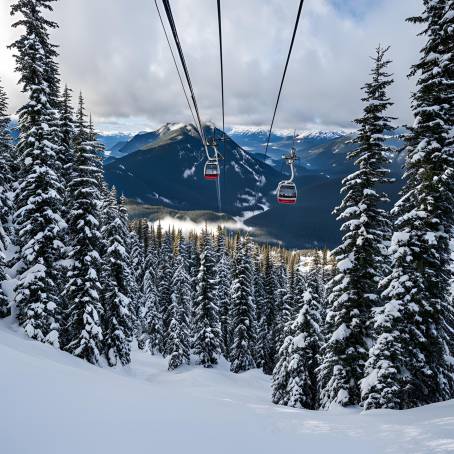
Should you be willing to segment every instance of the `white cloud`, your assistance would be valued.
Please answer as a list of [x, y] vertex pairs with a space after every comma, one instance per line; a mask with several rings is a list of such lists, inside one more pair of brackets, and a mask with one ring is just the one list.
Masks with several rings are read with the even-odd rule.
[[[62, 78], [75, 90], [82, 89], [98, 123], [125, 124], [125, 129], [133, 129], [136, 122], [145, 130], [145, 124], [154, 127], [168, 121], [189, 121], [190, 117], [157, 16], [153, 1], [147, 0], [61, 0], [55, 4], [55, 19], [61, 27], [53, 35], [54, 41], [60, 45]], [[370, 63], [369, 57], [379, 42], [392, 45], [391, 58], [395, 60], [392, 66], [396, 81], [391, 93], [396, 104], [393, 112], [403, 122], [410, 122], [409, 95], [414, 83], [405, 77], [412, 63], [416, 61], [421, 43], [415, 26], [404, 22], [405, 18], [420, 12], [421, 6], [413, 0], [377, 0], [358, 10], [361, 15], [351, 15], [352, 8], [342, 11], [328, 0], [307, 0], [305, 4], [301, 23], [288, 73], [287, 81], [276, 121], [276, 127], [285, 128], [332, 125], [345, 128], [361, 113], [360, 86], [367, 80]], [[267, 0], [231, 0], [223, 3], [223, 27], [227, 124], [260, 125], [269, 124], [299, 1]], [[203, 118], [220, 122], [219, 62], [217, 36], [216, 3], [208, 0], [172, 0], [172, 6]], [[12, 0], [3, 0], [0, 4], [0, 76], [6, 85], [14, 111], [21, 102], [11, 51], [4, 47], [13, 41], [16, 34], [10, 27], [9, 6]]]
[[201, 233], [206, 227], [209, 232], [215, 233], [217, 231], [218, 225], [229, 230], [240, 230], [248, 232], [252, 231], [253, 228], [246, 226], [241, 220], [224, 222], [194, 222], [188, 218], [183, 220], [168, 216], [152, 223], [156, 228], [159, 223], [164, 231], [171, 229], [181, 230], [186, 235], [192, 232]]

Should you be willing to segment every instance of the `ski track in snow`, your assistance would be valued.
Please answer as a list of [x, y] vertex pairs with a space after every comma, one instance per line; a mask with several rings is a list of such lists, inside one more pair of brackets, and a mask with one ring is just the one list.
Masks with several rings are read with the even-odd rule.
[[216, 454], [247, 453], [274, 454], [298, 452], [317, 453], [410, 453], [414, 454], [454, 452], [454, 400], [403, 412], [375, 411], [363, 413], [358, 409], [338, 409], [327, 412], [308, 411], [276, 406], [270, 402], [270, 378], [256, 370], [237, 375], [229, 372], [227, 363], [222, 361], [218, 367], [207, 369], [197, 366], [187, 366], [171, 373], [166, 370], [166, 360], [134, 350], [132, 366], [122, 369], [102, 369], [45, 345], [26, 339], [22, 332], [7, 319], [0, 322], [0, 356], [2, 363], [0, 386], [2, 390], [0, 420], [2, 453], [9, 454], [146, 454], [155, 453]]

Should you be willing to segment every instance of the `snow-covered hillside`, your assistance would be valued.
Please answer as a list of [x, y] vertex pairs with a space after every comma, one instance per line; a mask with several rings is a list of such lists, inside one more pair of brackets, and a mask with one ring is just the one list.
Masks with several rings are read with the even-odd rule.
[[1, 402], [0, 427], [3, 454], [83, 454], [216, 453], [330, 453], [454, 453], [454, 401], [401, 412], [373, 411], [363, 414], [357, 409], [345, 409], [327, 412], [304, 411], [270, 404], [270, 379], [256, 370], [241, 374], [231, 374], [224, 362], [212, 370], [193, 366], [170, 373], [166, 369], [166, 361], [139, 351], [134, 352], [132, 365], [124, 370], [101, 369], [43, 344], [28, 340], [7, 321], [0, 321], [0, 356], [2, 364], [0, 375]]

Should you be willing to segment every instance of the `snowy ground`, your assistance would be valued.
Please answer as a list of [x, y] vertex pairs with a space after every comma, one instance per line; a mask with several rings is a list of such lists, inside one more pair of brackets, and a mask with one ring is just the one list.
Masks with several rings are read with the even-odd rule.
[[225, 363], [210, 371], [196, 366], [169, 373], [164, 360], [134, 351], [132, 366], [125, 370], [100, 369], [47, 346], [28, 340], [6, 321], [0, 321], [0, 453], [5, 454], [127, 454], [175, 453], [196, 454], [289, 453], [439, 453], [454, 452], [454, 401], [403, 412], [380, 411], [363, 414], [357, 409], [318, 412], [304, 411], [275, 406], [270, 403], [269, 378], [256, 371], [238, 375], [230, 374]]

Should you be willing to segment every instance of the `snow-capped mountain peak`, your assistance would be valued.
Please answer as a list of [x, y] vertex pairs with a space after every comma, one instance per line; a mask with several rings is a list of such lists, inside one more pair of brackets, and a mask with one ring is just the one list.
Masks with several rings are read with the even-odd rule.
[[320, 138], [318, 139], [323, 139], [327, 140], [340, 138], [352, 132], [348, 131], [340, 129], [341, 130], [306, 130], [297, 134], [296, 139], [300, 140], [308, 138], [315, 139]]
[[[335, 139], [347, 135], [352, 132], [344, 129], [325, 129], [321, 130], [315, 129], [307, 129], [300, 130], [296, 129], [297, 139], [303, 139], [307, 138], [314, 139], [320, 138], [326, 140]], [[246, 126], [235, 126], [228, 129], [228, 134], [235, 136], [248, 136], [268, 134], [269, 132], [269, 127], [261, 126], [254, 127]], [[274, 136], [286, 138], [287, 137], [293, 137], [295, 130], [291, 129], [273, 129], [272, 134]]]
[[[227, 128], [227, 132], [231, 135], [245, 135], [245, 136], [249, 135], [268, 134], [269, 132], [269, 126], [255, 126], [257, 127], [251, 126], [234, 126], [230, 128]], [[294, 135], [294, 131], [289, 129], [273, 129], [273, 135], [285, 137]]]

